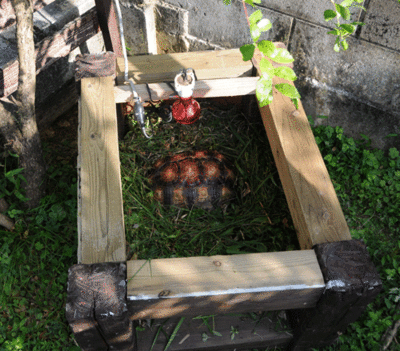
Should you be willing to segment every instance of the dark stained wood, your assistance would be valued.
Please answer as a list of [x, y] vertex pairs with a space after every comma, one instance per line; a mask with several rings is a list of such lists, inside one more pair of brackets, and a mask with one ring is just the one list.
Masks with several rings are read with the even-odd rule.
[[[95, 9], [89, 11], [83, 16], [67, 24], [62, 30], [57, 32], [52, 36], [45, 39], [36, 45], [36, 74], [49, 66], [54, 62], [62, 57], [66, 56], [74, 49], [79, 46], [93, 36], [98, 33], [98, 23]], [[7, 96], [16, 91], [18, 87], [18, 59], [16, 54], [15, 58], [0, 68], [0, 96]]]
[[122, 48], [118, 26], [118, 21], [117, 19], [113, 0], [95, 0], [96, 7], [99, 25], [101, 29], [105, 45], [107, 51], [113, 51], [118, 57], [122, 57]]
[[[252, 349], [258, 347], [263, 349], [269, 346], [277, 346], [284, 347], [288, 344], [292, 337], [291, 331], [287, 326], [285, 320], [277, 318], [278, 313], [270, 313], [262, 315], [258, 313], [253, 315], [254, 319], [250, 318], [250, 314], [242, 315], [229, 315], [210, 317], [206, 320], [211, 329], [221, 334], [221, 336], [214, 335], [201, 319], [186, 318], [180, 327], [171, 345], [168, 350], [173, 351], [220, 350], [239, 350]], [[136, 331], [137, 339], [137, 351], [149, 351], [155, 339], [156, 340], [152, 351], [163, 351], [180, 318], [172, 318], [167, 320], [156, 320], [151, 327], [146, 326], [144, 331]], [[238, 332], [232, 341], [231, 337], [231, 328], [234, 327]], [[155, 337], [161, 326], [167, 335], [161, 332]], [[204, 332], [208, 337], [207, 341], [203, 341], [203, 336]]]
[[374, 300], [382, 288], [382, 283], [378, 273], [370, 258], [365, 244], [359, 240], [351, 240], [339, 242], [319, 244], [314, 247], [326, 285], [325, 290], [314, 309], [299, 311], [291, 311], [290, 315], [294, 329], [294, 338], [290, 347], [291, 351], [304, 350], [311, 347], [317, 348], [329, 345], [337, 339], [340, 333], [344, 332], [348, 325], [357, 320], [364, 311], [368, 304]]
[[75, 338], [81, 348], [86, 351], [105, 351], [110, 349], [122, 351], [134, 350], [132, 323], [127, 316], [126, 299], [126, 265], [122, 263], [100, 263], [102, 264], [84, 265], [75, 265], [70, 268], [68, 280], [68, 290], [66, 310], [66, 317], [74, 333]]

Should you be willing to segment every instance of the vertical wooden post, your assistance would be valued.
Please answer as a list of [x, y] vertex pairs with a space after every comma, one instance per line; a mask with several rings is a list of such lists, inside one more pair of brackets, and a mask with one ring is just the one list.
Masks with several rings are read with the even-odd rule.
[[109, 52], [104, 54], [78, 56], [76, 64], [76, 78], [81, 80], [79, 143], [78, 171], [79, 178], [78, 201], [78, 262], [81, 263], [70, 268], [68, 280], [68, 294], [66, 310], [67, 319], [81, 348], [85, 351], [104, 351], [109, 350], [130, 351], [134, 348], [132, 324], [127, 314], [126, 297], [126, 256], [119, 156], [114, 95], [115, 55]]
[[117, 57], [123, 57], [122, 51], [122, 47], [119, 33], [117, 17], [115, 12], [113, 0], [95, 0], [99, 24], [102, 32], [105, 45], [107, 51], [113, 51]]
[[380, 291], [382, 286], [382, 282], [376, 269], [371, 260], [364, 243], [358, 239], [338, 242], [319, 244], [314, 247], [320, 267], [324, 277], [326, 287], [315, 308], [308, 310], [294, 310], [288, 311], [293, 325], [294, 336], [289, 348], [290, 351], [297, 351], [326, 346], [335, 341], [340, 334], [344, 332], [348, 325], [356, 321], [364, 311], [368, 304], [373, 301]]

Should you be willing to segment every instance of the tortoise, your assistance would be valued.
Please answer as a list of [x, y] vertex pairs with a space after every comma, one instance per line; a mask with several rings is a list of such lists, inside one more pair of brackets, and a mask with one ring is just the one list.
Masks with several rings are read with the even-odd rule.
[[206, 209], [212, 209], [224, 203], [233, 197], [234, 173], [228, 165], [226, 158], [221, 154], [215, 151], [189, 151], [159, 159], [153, 166], [154, 170], [150, 177], [155, 199], [165, 205], [174, 205], [180, 207], [198, 207]]

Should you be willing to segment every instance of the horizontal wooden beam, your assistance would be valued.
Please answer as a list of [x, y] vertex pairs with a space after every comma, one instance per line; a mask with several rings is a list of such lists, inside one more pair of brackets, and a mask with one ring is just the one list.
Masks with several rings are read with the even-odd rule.
[[181, 316], [214, 313], [241, 312], [255, 310], [274, 310], [313, 307], [318, 299], [325, 285], [314, 251], [310, 250], [270, 253], [261, 253], [225, 256], [198, 257], [127, 261], [127, 278], [128, 282], [127, 297], [131, 319], [163, 318], [177, 315]]
[[[351, 239], [351, 235], [337, 197], [335, 190], [320, 152], [301, 102], [297, 110], [291, 99], [281, 94], [274, 87], [273, 92], [273, 102], [259, 109], [260, 111], [271, 147], [298, 237], [301, 249], [310, 249], [315, 245], [320, 243], [342, 241]], [[273, 85], [283, 83], [294, 84], [277, 77], [273, 77]], [[253, 61], [257, 69], [262, 55], [258, 53]], [[262, 73], [258, 70], [258, 74]]]
[[[270, 313], [267, 315], [259, 313], [251, 315], [249, 314], [244, 314], [233, 316], [218, 316], [201, 319], [186, 318], [179, 328], [173, 342], [168, 349], [171, 351], [193, 351], [202, 350], [213, 351], [243, 349], [265, 348], [275, 346], [280, 347], [284, 347], [289, 343], [292, 338], [291, 331], [286, 324], [284, 320], [278, 318], [277, 313]], [[154, 351], [163, 351], [168, 341], [166, 335], [170, 336], [178, 324], [181, 318], [172, 318], [167, 321], [163, 320], [155, 320], [151, 327], [146, 327], [145, 330], [136, 332], [137, 338], [137, 351], [147, 351], [151, 349]], [[159, 332], [160, 327], [164, 330], [166, 334]], [[233, 332], [232, 327], [237, 333], [232, 337]], [[215, 331], [219, 335], [214, 335], [211, 331]]]
[[[222, 78], [233, 78], [247, 76], [251, 76], [253, 68], [251, 61], [244, 62], [239, 49], [229, 49], [231, 50], [207, 51], [165, 54], [163, 55], [141, 55], [129, 57], [128, 69], [129, 77], [139, 84], [173, 81], [176, 74], [183, 68], [194, 68], [198, 80], [202, 80]], [[117, 84], [123, 84], [124, 78], [124, 58], [117, 58]]]
[[[240, 78], [219, 79], [209, 80], [201, 80], [196, 82], [193, 94], [193, 98], [208, 98], [217, 97], [236, 96], [251, 95], [255, 94], [255, 88], [258, 77], [244, 77]], [[166, 83], [154, 83], [152, 84], [148, 84], [151, 94], [151, 100], [167, 100], [176, 95], [175, 91]], [[116, 103], [123, 103], [129, 101], [133, 95], [129, 85], [119, 85], [114, 88], [115, 100]], [[136, 91], [143, 101], [149, 101], [150, 99], [147, 88], [145, 84], [135, 85]]]

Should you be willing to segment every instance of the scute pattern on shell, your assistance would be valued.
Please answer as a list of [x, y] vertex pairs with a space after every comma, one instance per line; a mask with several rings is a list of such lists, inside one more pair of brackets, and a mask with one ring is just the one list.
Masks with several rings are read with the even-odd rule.
[[235, 178], [233, 172], [227, 165], [227, 161], [223, 155], [215, 151], [194, 151], [177, 154], [160, 159], [154, 164], [154, 171], [150, 177], [155, 199], [165, 205], [174, 205], [180, 207], [191, 207], [193, 206], [207, 209], [211, 209], [221, 204], [232, 197], [233, 193], [233, 186]]

